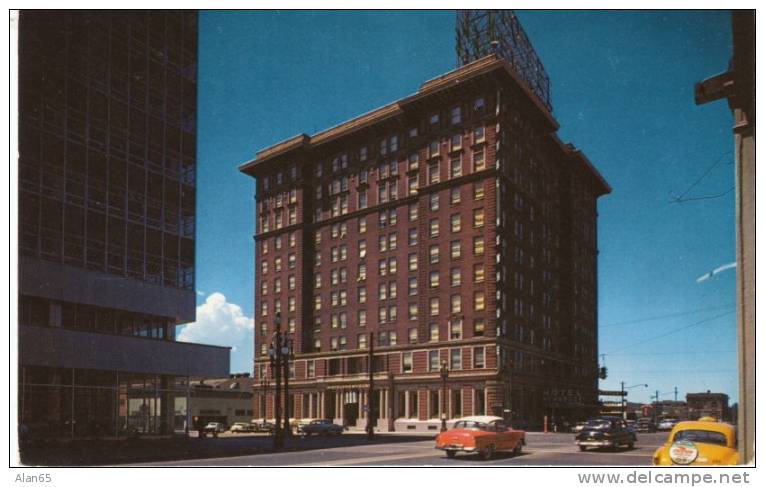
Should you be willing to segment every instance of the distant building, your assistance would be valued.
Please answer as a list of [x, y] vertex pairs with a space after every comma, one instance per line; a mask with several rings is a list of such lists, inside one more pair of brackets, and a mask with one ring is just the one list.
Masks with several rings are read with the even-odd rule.
[[[520, 81], [508, 63], [492, 54], [424, 83], [414, 94], [315, 135], [300, 135], [263, 150], [239, 169], [256, 179], [256, 256], [255, 417], [274, 417], [274, 393], [260, 384], [273, 381], [267, 354], [277, 312], [295, 348], [287, 412], [293, 418], [320, 417], [363, 428], [368, 420], [367, 405], [373, 404], [381, 430], [436, 430], [442, 414], [449, 420], [470, 414], [511, 414], [517, 421], [540, 429], [544, 416], [560, 423], [588, 417], [597, 410], [597, 199], [612, 189], [582, 152], [557, 138], [558, 124], [546, 106]], [[368, 398], [369, 367], [375, 371], [375, 395]], [[440, 373], [441, 367], [449, 368], [445, 395]]]
[[72, 438], [134, 435], [161, 435], [174, 433], [174, 398], [185, 396], [185, 387], [176, 383], [179, 377], [228, 376], [229, 348], [176, 342], [176, 326], [195, 320], [195, 281], [197, 12], [159, 11], [21, 11], [19, 25], [19, 343], [19, 419], [23, 437]]
[[250, 423], [253, 418], [253, 380], [248, 372], [244, 374], [232, 374], [229, 378], [207, 379], [191, 379], [188, 398], [188, 415], [186, 408], [187, 403], [185, 397], [176, 399], [176, 429], [184, 429], [186, 418], [190, 419], [189, 429], [193, 429], [194, 421], [205, 424], [209, 422], [220, 422], [230, 427], [233, 423], [240, 422]]
[[730, 420], [730, 412], [728, 403], [729, 399], [728, 395], [723, 393], [713, 393], [709, 391], [702, 393], [690, 393], [686, 394], [686, 399], [688, 407], [688, 414], [690, 419], [696, 419], [707, 416], [713, 417], [719, 420]]

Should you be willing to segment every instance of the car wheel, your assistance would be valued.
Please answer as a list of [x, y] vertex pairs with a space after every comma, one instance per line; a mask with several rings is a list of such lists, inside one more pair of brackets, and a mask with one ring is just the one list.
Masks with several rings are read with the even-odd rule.
[[579, 445], [579, 450], [583, 452], [586, 451], [587, 447], [583, 445]]
[[481, 452], [481, 455], [484, 460], [489, 460], [494, 456], [495, 446], [493, 445], [489, 445], [488, 447]]
[[451, 458], [455, 458], [456, 454], [456, 451], [451, 450], [447, 450], [446, 453], [447, 457], [451, 459]]
[[518, 441], [518, 442], [513, 450], [513, 453], [516, 455], [520, 454], [522, 451], [523, 444], [522, 441]]

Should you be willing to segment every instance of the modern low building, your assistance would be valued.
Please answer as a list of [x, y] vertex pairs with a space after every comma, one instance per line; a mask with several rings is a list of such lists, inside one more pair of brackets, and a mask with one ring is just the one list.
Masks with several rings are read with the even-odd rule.
[[[562, 422], [585, 418], [597, 410], [597, 198], [612, 190], [583, 152], [557, 138], [558, 124], [547, 105], [541, 102], [506, 60], [491, 54], [424, 83], [416, 93], [317, 134], [297, 136], [258, 152], [256, 158], [241, 165], [239, 170], [256, 179], [257, 217], [256, 252], [255, 417], [274, 417], [273, 377], [266, 357], [277, 314], [294, 345], [295, 357], [290, 372], [289, 417], [325, 417], [350, 426], [364, 427], [371, 405], [382, 430], [436, 429], [443, 414], [448, 420], [471, 414], [508, 414], [524, 426], [541, 427], [544, 416]], [[374, 371], [375, 395], [368, 398], [369, 367]], [[441, 380], [441, 367], [449, 369], [446, 381]]]
[[195, 424], [206, 424], [214, 421], [229, 426], [237, 422], [244, 422], [249, 424], [253, 418], [253, 380], [248, 372], [240, 374], [231, 374], [228, 378], [202, 379], [193, 379], [189, 381], [189, 392], [187, 396], [175, 398], [176, 429], [186, 429], [187, 420], [189, 429], [194, 429]]
[[690, 393], [686, 394], [686, 399], [689, 419], [697, 419], [701, 417], [713, 417], [719, 420], [730, 420], [729, 398], [727, 394], [723, 393], [713, 393], [708, 390], [706, 392], [698, 393]]
[[19, 338], [18, 419], [22, 436], [60, 438], [173, 433], [175, 397], [185, 396], [186, 388], [177, 384], [178, 378], [229, 376], [229, 348], [176, 342], [176, 326], [195, 320], [195, 220], [197, 12], [21, 11], [19, 26]]

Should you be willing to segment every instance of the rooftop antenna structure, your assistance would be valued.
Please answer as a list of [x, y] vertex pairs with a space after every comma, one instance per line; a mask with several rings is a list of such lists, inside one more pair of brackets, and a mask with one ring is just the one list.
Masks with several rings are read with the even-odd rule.
[[456, 43], [457, 65], [459, 67], [491, 54], [495, 54], [508, 62], [511, 67], [548, 110], [552, 112], [550, 81], [544, 67], [532, 46], [515, 13], [511, 10], [457, 10]]

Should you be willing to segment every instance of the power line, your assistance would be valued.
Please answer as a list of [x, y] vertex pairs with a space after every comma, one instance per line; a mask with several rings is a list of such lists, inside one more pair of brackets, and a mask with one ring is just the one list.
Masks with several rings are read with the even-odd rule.
[[706, 350], [702, 351], [683, 351], [661, 352], [647, 352], [625, 353], [614, 353], [608, 354], [611, 356], [642, 356], [665, 355], [686, 355], [699, 354], [722, 353], [731, 353], [738, 352], [735, 350]]
[[[731, 154], [731, 151], [726, 151], [725, 153], [721, 154], [717, 160], [705, 170], [705, 172], [689, 187], [682, 193], [678, 196], [673, 198], [669, 203], [682, 203], [686, 201], [691, 201], [692, 199], [684, 199], [685, 195], [686, 195], [699, 184], [702, 180], [706, 178], [713, 169], [722, 161], [724, 157]], [[707, 199], [705, 198], [700, 198], [700, 199]], [[699, 199], [699, 198], [694, 198], [695, 199]]]
[[686, 311], [638, 319], [626, 321], [609, 323], [610, 324], [601, 325], [600, 328], [606, 328], [616, 326], [620, 326], [658, 320], [668, 318], [688, 315], [708, 311], [715, 311], [724, 309], [726, 310], [735, 308], [735, 305], [727, 305], [729, 306], [712, 307]]
[[[623, 348], [615, 350], [613, 353], [628, 349], [638, 345], [664, 337], [699, 325], [708, 322], [712, 321], [727, 315], [731, 314], [731, 311], [725, 313], [711, 317], [679, 328], [677, 328], [665, 333], [651, 337], [642, 340]], [[606, 355], [610, 355], [607, 352]]]

